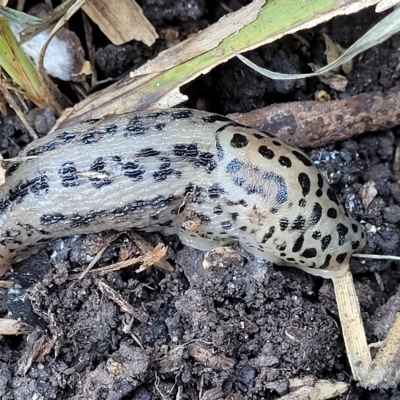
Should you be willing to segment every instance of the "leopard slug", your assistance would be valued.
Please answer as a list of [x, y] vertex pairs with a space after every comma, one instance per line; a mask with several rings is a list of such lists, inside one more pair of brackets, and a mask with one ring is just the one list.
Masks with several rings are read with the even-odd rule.
[[69, 129], [61, 129], [28, 145], [20, 154], [25, 161], [8, 165], [6, 184], [0, 187], [0, 276], [12, 263], [27, 257], [30, 249], [37, 249], [40, 244], [54, 238], [79, 234], [132, 228], [149, 231], [156, 230], [178, 234], [184, 243], [203, 250], [237, 241], [246, 251], [281, 265], [296, 266], [314, 274], [327, 277], [339, 276], [346, 271], [351, 254], [365, 244], [364, 229], [343, 207], [325, 179], [303, 152], [266, 133], [236, 123], [221, 115], [186, 109], [169, 109], [148, 112], [136, 112], [83, 122]]

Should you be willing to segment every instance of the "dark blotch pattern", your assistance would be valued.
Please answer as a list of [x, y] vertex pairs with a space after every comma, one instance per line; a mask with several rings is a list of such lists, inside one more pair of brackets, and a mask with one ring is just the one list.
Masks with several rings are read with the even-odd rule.
[[324, 262], [319, 268], [321, 269], [325, 269], [329, 267], [330, 261], [332, 258], [331, 254], [327, 254], [327, 255]]
[[145, 172], [145, 170], [137, 163], [131, 161], [129, 162], [128, 162], [122, 166], [124, 173], [123, 171], [124, 176], [128, 176], [131, 180], [136, 181], [143, 179], [143, 176]]
[[292, 230], [303, 230], [304, 228], [305, 222], [306, 220], [304, 219], [306, 218], [301, 215], [300, 215], [296, 217], [296, 218], [293, 222], [293, 223], [291, 227]]
[[335, 192], [330, 188], [328, 188], [327, 193], [328, 198], [332, 201], [338, 205], [339, 205], [339, 201]]
[[359, 245], [360, 247], [360, 242], [358, 241], [352, 241], [352, 249], [354, 250], [358, 249]]
[[275, 155], [273, 151], [266, 146], [264, 145], [263, 145], [258, 148], [258, 152], [265, 158], [269, 160], [273, 159]]
[[317, 252], [315, 248], [307, 248], [301, 255], [302, 257], [307, 258], [312, 258], [316, 256]]
[[317, 224], [321, 218], [322, 214], [322, 207], [319, 203], [315, 203], [311, 214], [309, 220], [311, 224]]
[[347, 253], [341, 253], [343, 254], [339, 254], [336, 258], [336, 261], [339, 263], [343, 263], [343, 262], [347, 256]]
[[280, 219], [279, 223], [281, 231], [285, 231], [289, 225], [289, 220], [287, 218], [284, 218]]
[[233, 221], [236, 221], [238, 216], [239, 216], [239, 213], [238, 212], [234, 212], [230, 214]]
[[178, 144], [174, 145], [173, 151], [174, 155], [178, 156], [189, 157], [197, 157], [198, 155], [198, 144], [196, 143], [191, 143], [189, 144]]
[[79, 183], [78, 171], [74, 163], [72, 162], [67, 162], [62, 165], [58, 172], [60, 176], [62, 185], [66, 187], [70, 187], [77, 186]]
[[311, 184], [309, 176], [305, 173], [301, 172], [298, 177], [298, 181], [302, 189], [302, 193], [304, 197], [308, 195], [310, 191]]
[[2, 198], [1, 200], [0, 198], [0, 215], [4, 213], [6, 211], [10, 204], [10, 201], [7, 199]]
[[[38, 174], [38, 176], [30, 180], [27, 180], [24, 182], [21, 181], [18, 185], [16, 185], [14, 189], [9, 191], [8, 197], [8, 201], [11, 202], [15, 201], [17, 203], [21, 203], [25, 197], [29, 194], [35, 194], [33, 195], [47, 193], [49, 188], [49, 182], [47, 176], [44, 174]], [[3, 200], [3, 206], [7, 204], [7, 200]]]
[[321, 232], [319, 231], [314, 231], [312, 234], [312, 238], [316, 240], [319, 240], [321, 237]]
[[329, 233], [328, 235], [324, 236], [321, 240], [321, 250], [324, 251], [326, 250], [329, 245], [331, 241], [332, 237]]
[[289, 168], [293, 165], [292, 164], [291, 160], [288, 157], [283, 156], [279, 157], [279, 160], [278, 160], [281, 165], [285, 167]]
[[294, 156], [295, 156], [306, 166], [312, 166], [313, 164], [311, 160], [303, 154], [298, 151], [294, 150], [292, 152]]
[[348, 228], [344, 225], [340, 223], [337, 226], [336, 230], [337, 230], [339, 238], [338, 242], [339, 246], [341, 246], [345, 243], [347, 232], [348, 234]]
[[307, 203], [308, 202], [304, 199], [300, 199], [298, 205], [303, 208], [306, 207]]
[[248, 145], [248, 139], [244, 135], [237, 133], [235, 133], [232, 138], [230, 142], [230, 145], [234, 148], [242, 148]]
[[129, 122], [126, 128], [127, 132], [123, 135], [127, 137], [132, 137], [144, 135], [147, 130], [148, 129], [143, 126], [143, 121], [141, 117], [137, 116], [134, 116]]
[[214, 184], [208, 188], [208, 193], [211, 199], [212, 198], [217, 198], [222, 194], [224, 193], [224, 189], [219, 186], [218, 184]]
[[160, 152], [150, 147], [149, 148], [145, 148], [140, 150], [137, 154], [137, 157], [154, 157], [160, 154]]
[[171, 116], [174, 120], [185, 119], [191, 118], [193, 116], [193, 112], [190, 110], [186, 109], [182, 109], [182, 110], [173, 111], [171, 112]]
[[275, 227], [273, 226], [271, 227], [270, 227], [268, 232], [264, 234], [263, 239], [262, 237], [262, 242], [260, 243], [264, 243], [268, 241], [267, 240], [271, 238], [275, 232]]
[[217, 214], [218, 215], [222, 214], [223, 212], [223, 210], [221, 206], [217, 206], [213, 209], [213, 213]]
[[230, 119], [224, 116], [216, 114], [213, 114], [205, 117], [203, 117], [203, 121], [207, 123], [223, 122], [227, 122], [231, 121]]
[[228, 229], [232, 227], [232, 225], [230, 221], [225, 221], [221, 222], [221, 227], [224, 229]]
[[357, 233], [358, 231], [358, 226], [357, 225], [353, 223], [352, 225], [352, 229], [354, 233]]
[[89, 179], [92, 184], [97, 188], [100, 188], [101, 186], [110, 184], [113, 180], [109, 177], [109, 173], [106, 170], [106, 164], [103, 158], [99, 156], [90, 167], [90, 171], [100, 173], [105, 176], [99, 177], [90, 177]]
[[319, 188], [323, 188], [324, 182], [322, 175], [319, 172], [317, 175], [318, 182], [318, 186]]
[[304, 235], [300, 235], [295, 241], [292, 250], [292, 252], [299, 252], [301, 249], [303, 245], [304, 241]]
[[59, 214], [45, 214], [40, 217], [40, 221], [41, 225], [50, 225], [55, 224], [61, 221], [66, 219], [66, 216], [58, 213]]
[[327, 212], [327, 216], [333, 219], [337, 218], [337, 210], [334, 208], [329, 208]]

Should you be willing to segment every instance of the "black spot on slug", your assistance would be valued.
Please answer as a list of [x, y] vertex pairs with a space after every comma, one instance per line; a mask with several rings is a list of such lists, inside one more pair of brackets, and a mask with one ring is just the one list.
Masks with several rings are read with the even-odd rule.
[[203, 121], [207, 123], [223, 122], [227, 121], [226, 122], [232, 121], [230, 119], [224, 116], [216, 114], [213, 114], [203, 117]]
[[143, 120], [140, 116], [136, 115], [128, 122], [124, 136], [129, 137], [133, 137], [137, 136], [144, 135], [147, 130], [148, 129], [143, 126]]
[[298, 175], [298, 181], [302, 189], [302, 192], [303, 196], [307, 196], [310, 191], [311, 184], [309, 176], [305, 173], [304, 174], [303, 172]]
[[301, 249], [303, 245], [304, 241], [304, 235], [302, 234], [296, 239], [292, 248], [292, 252], [299, 252]]
[[64, 131], [66, 132], [64, 132], [57, 136], [57, 138], [61, 139], [64, 143], [70, 143], [76, 137], [76, 133], [72, 132]]
[[78, 171], [76, 167], [74, 162], [66, 162], [68, 163], [64, 163], [58, 171], [59, 177], [60, 175], [62, 185], [66, 187], [78, 186], [79, 182]]
[[326, 250], [329, 245], [331, 241], [332, 237], [329, 233], [328, 235], [324, 236], [321, 240], [321, 250], [324, 251]]
[[298, 215], [294, 221], [291, 227], [292, 230], [304, 230], [305, 220], [304, 216], [300, 215]]
[[309, 222], [312, 224], [317, 224], [321, 218], [322, 214], [322, 207], [319, 203], [315, 203], [311, 214], [309, 218]]
[[135, 155], [138, 157], [154, 157], [160, 154], [160, 152], [150, 147], [142, 149]]
[[271, 227], [270, 227], [268, 232], [264, 234], [263, 238], [262, 239], [261, 243], [263, 243], [267, 242], [267, 240], [271, 238], [275, 232], [275, 227], [273, 226]]
[[277, 141], [273, 141], [273, 144], [276, 146], [281, 146], [281, 143]]
[[208, 193], [211, 199], [212, 198], [217, 198], [222, 194], [225, 192], [223, 188], [221, 188], [218, 184], [214, 184], [208, 188]]
[[334, 219], [337, 217], [337, 212], [335, 208], [329, 208], [327, 212], [327, 216]]
[[352, 241], [352, 249], [354, 250], [358, 249], [359, 245], [360, 247], [360, 242], [358, 241]]
[[231, 217], [233, 221], [236, 221], [238, 216], [239, 216], [239, 213], [237, 212], [232, 212], [234, 213], [230, 213]]
[[341, 246], [345, 243], [347, 232], [348, 234], [348, 228], [344, 225], [340, 223], [339, 223], [336, 228], [337, 232], [338, 232], [339, 238], [338, 242], [339, 246]]
[[109, 177], [109, 173], [106, 170], [106, 164], [103, 158], [99, 156], [90, 167], [90, 171], [99, 173], [99, 176], [91, 177], [89, 177], [90, 182], [97, 188], [101, 187], [101, 186], [110, 184], [113, 180]]
[[232, 138], [230, 142], [230, 145], [234, 148], [242, 148], [248, 145], [248, 139], [244, 135], [237, 133], [235, 133]]
[[300, 255], [303, 257], [308, 258], [312, 258], [316, 256], [317, 252], [315, 248], [308, 248]]
[[319, 240], [321, 237], [321, 232], [319, 231], [314, 231], [312, 234], [312, 238], [316, 240]]
[[247, 230], [247, 226], [243, 226], [239, 228], [241, 231], [246, 231]]
[[6, 211], [10, 204], [9, 200], [3, 198], [1, 199], [0, 200], [0, 215], [4, 213]]
[[357, 225], [353, 223], [352, 225], [352, 229], [354, 233], [357, 233], [358, 231], [358, 226]]
[[347, 253], [341, 253], [343, 254], [339, 254], [336, 258], [336, 261], [339, 263], [343, 263], [343, 262], [347, 256]]
[[58, 213], [59, 214], [45, 214], [40, 217], [40, 221], [41, 225], [50, 225], [58, 223], [58, 222], [66, 219], [66, 216]]
[[266, 146], [264, 145], [263, 145], [258, 148], [258, 152], [265, 158], [269, 160], [273, 159], [275, 155], [273, 151]]
[[330, 262], [331, 258], [332, 260], [332, 256], [331, 254], [327, 254], [325, 260], [325, 262], [318, 268], [322, 269], [325, 269], [329, 266]]
[[58, 141], [53, 140], [29, 150], [26, 154], [27, 156], [31, 156], [43, 154], [43, 153], [54, 150], [58, 148], [62, 145], [62, 143]]
[[185, 119], [191, 118], [193, 116], [193, 112], [191, 110], [185, 109], [175, 111], [174, 109], [171, 113], [171, 116], [174, 120]]
[[124, 176], [128, 176], [131, 180], [136, 181], [143, 179], [143, 176], [145, 172], [145, 170], [137, 163], [129, 161], [122, 166]]
[[218, 215], [222, 214], [223, 212], [223, 210], [221, 206], [216, 206], [215, 208], [214, 206], [213, 213], [214, 213]]
[[308, 202], [304, 199], [300, 199], [298, 203], [299, 207], [303, 207], [302, 208], [306, 207], [307, 203]]
[[293, 165], [292, 164], [291, 160], [288, 157], [283, 156], [279, 157], [279, 160], [278, 160], [281, 165], [285, 167], [289, 168]]
[[321, 189], [318, 189], [316, 192], [316, 196], [319, 197], [321, 197], [323, 193]]
[[324, 181], [322, 176], [319, 172], [317, 175], [318, 183], [318, 187], [321, 188], [323, 187], [324, 183]]
[[189, 144], [180, 144], [174, 145], [173, 151], [174, 155], [178, 156], [189, 157], [197, 157], [198, 155], [198, 144], [196, 143], [191, 143]]
[[224, 229], [228, 229], [232, 227], [232, 225], [230, 221], [225, 221], [221, 222], [221, 227]]
[[281, 231], [285, 231], [287, 228], [289, 224], [289, 220], [287, 218], [283, 218], [281, 219], [280, 219], [279, 223]]
[[294, 156], [295, 156], [301, 161], [302, 161], [305, 166], [312, 166], [313, 164], [311, 160], [303, 154], [296, 150], [293, 150], [292, 152]]
[[339, 205], [339, 201], [335, 192], [330, 188], [328, 188], [327, 193], [328, 198], [332, 201], [338, 205]]

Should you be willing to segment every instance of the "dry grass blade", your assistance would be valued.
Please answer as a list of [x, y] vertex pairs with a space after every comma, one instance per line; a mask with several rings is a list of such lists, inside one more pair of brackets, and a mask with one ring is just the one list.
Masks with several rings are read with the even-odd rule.
[[[89, 271], [89, 273], [97, 273], [102, 276], [108, 273], [120, 270], [131, 266], [137, 264], [141, 264], [141, 267], [134, 272], [140, 272], [144, 270], [148, 267], [159, 261], [163, 257], [166, 255], [167, 249], [163, 244], [158, 244], [154, 249], [154, 251], [149, 254], [142, 256], [119, 262], [106, 267], [104, 267]], [[76, 274], [72, 274], [69, 278], [71, 280], [80, 278], [81, 273]]]
[[347, 354], [353, 375], [354, 379], [363, 383], [368, 372], [372, 360], [366, 339], [365, 332], [361, 316], [360, 306], [354, 286], [351, 272], [348, 270], [343, 276], [332, 279], [334, 286], [339, 315], [345, 343]]

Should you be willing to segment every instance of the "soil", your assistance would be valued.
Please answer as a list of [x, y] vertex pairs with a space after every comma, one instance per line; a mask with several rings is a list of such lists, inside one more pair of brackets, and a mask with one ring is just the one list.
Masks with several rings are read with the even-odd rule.
[[[0, 289], [0, 317], [19, 318], [35, 328], [29, 336], [0, 336], [0, 399], [136, 399], [275, 399], [289, 392], [289, 378], [306, 377], [344, 381], [351, 385], [343, 399], [400, 399], [398, 390], [364, 390], [352, 380], [343, 342], [331, 281], [311, 276], [294, 268], [276, 267], [236, 248], [224, 256], [224, 265], [203, 269], [204, 253], [181, 245], [176, 237], [167, 237], [157, 234], [143, 236], [153, 244], [161, 242], [169, 246], [167, 257], [175, 269], [170, 274], [151, 268], [139, 274], [130, 268], [101, 277], [88, 274], [83, 280], [69, 280], [70, 275], [87, 267], [89, 250], [103, 242], [107, 233], [53, 240], [44, 251], [15, 266], [5, 278], [15, 283], [11, 289]], [[329, 180], [347, 207], [365, 226], [369, 238], [364, 253], [398, 254], [400, 238], [400, 205], [399, 166], [400, 128], [365, 136], [308, 152]], [[385, 91], [400, 83], [397, 69], [400, 53], [400, 34], [355, 59], [353, 70], [347, 74], [348, 84], [345, 92], [337, 92], [315, 78], [297, 81], [274, 82], [262, 77], [236, 60], [232, 60], [193, 82], [184, 90], [190, 99], [185, 106], [194, 107], [201, 105], [207, 110], [223, 113], [243, 112], [274, 103], [313, 99], [317, 90], [325, 90], [333, 99], [371, 91]], [[171, 44], [167, 32], [174, 30], [181, 39], [215, 21], [225, 12], [218, 2], [202, 0], [143, 0], [141, 4], [146, 15], [155, 26], [161, 37], [151, 49], [134, 42], [119, 47], [110, 45], [95, 26], [96, 64], [100, 78], [117, 77], [127, 73]], [[304, 40], [291, 36], [247, 54], [257, 64], [285, 73], [308, 72], [308, 63], [323, 64], [325, 48], [322, 33], [326, 33], [336, 42], [347, 48], [382, 17], [370, 9], [348, 17], [341, 17], [300, 34]], [[398, 288], [400, 277], [399, 262], [353, 259], [351, 264], [361, 305], [369, 344], [383, 339], [400, 305]], [[11, 113], [1, 119], [0, 134], [1, 154], [6, 157], [13, 156], [30, 140], [20, 121]], [[98, 265], [107, 265], [115, 261], [128, 244], [129, 234], [122, 234], [106, 251]], [[104, 283], [116, 291], [133, 309], [134, 313], [127, 313], [100, 289]], [[30, 116], [32, 124], [43, 133], [43, 124], [52, 124], [51, 112], [41, 113], [34, 109]], [[366, 182], [373, 182], [377, 193], [368, 206], [363, 205], [360, 189]], [[229, 8], [236, 9], [242, 5], [238, 0], [224, 2]], [[77, 15], [70, 26], [82, 24]]]

